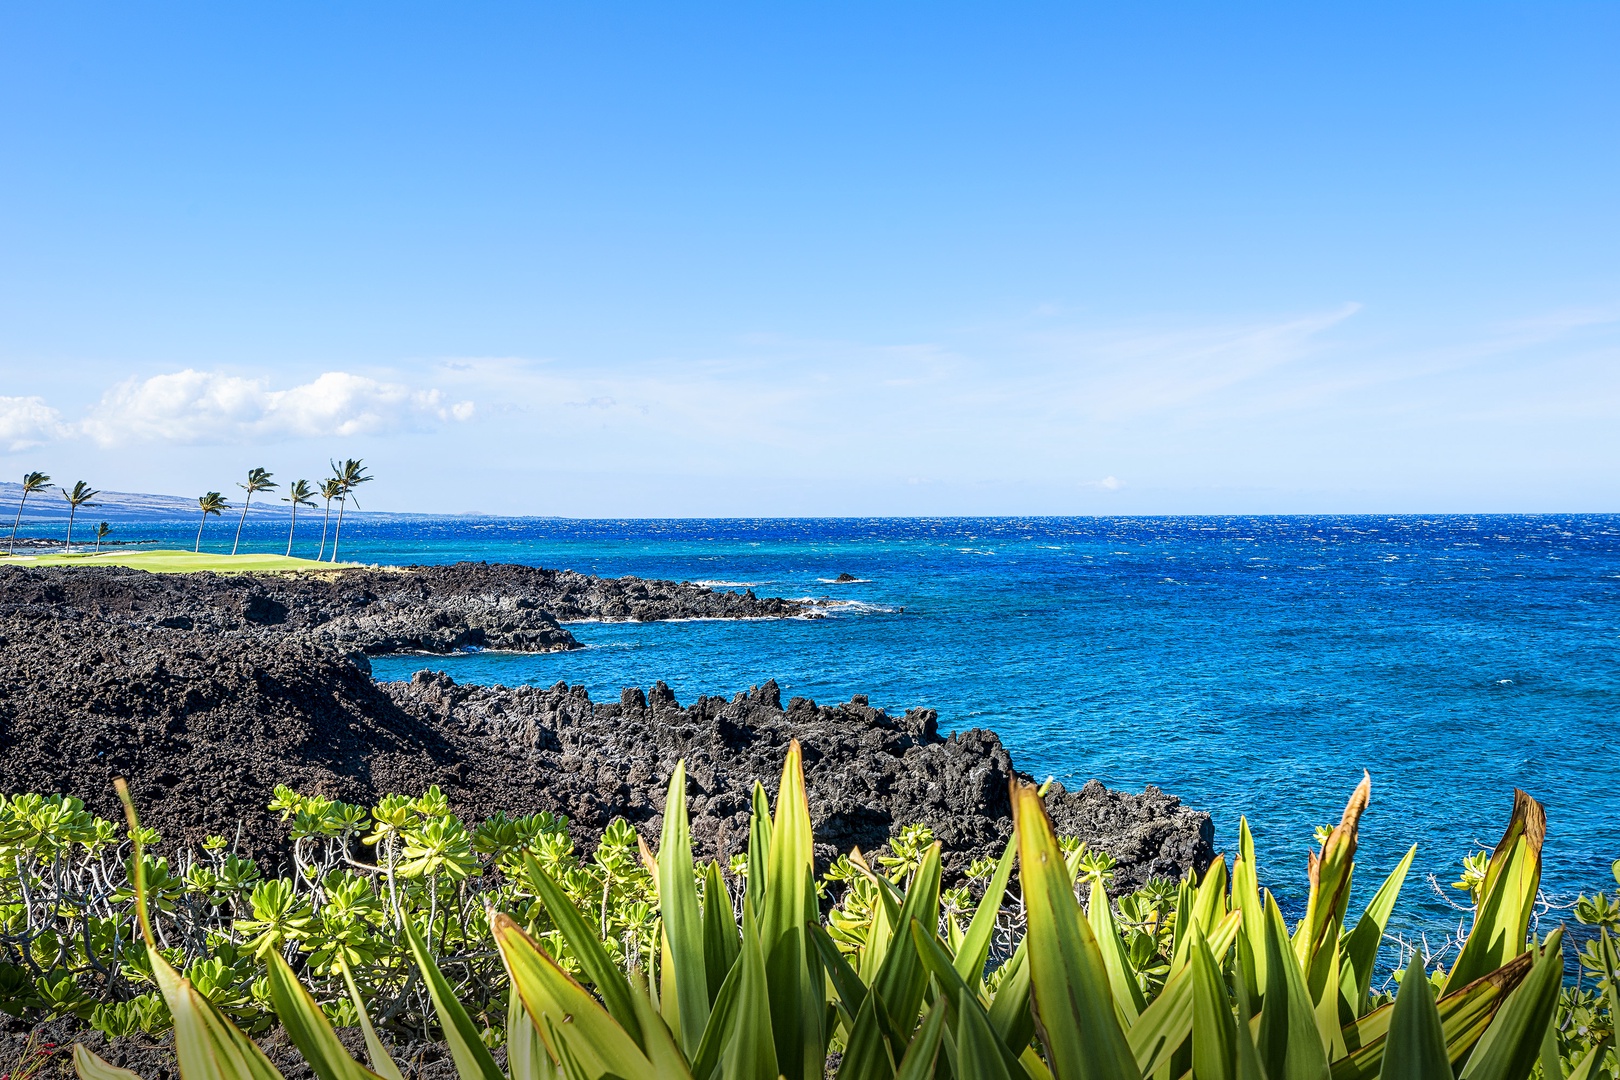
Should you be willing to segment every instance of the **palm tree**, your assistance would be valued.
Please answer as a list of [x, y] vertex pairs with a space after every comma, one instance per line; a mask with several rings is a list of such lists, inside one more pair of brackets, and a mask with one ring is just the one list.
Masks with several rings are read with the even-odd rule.
[[292, 518], [289, 528], [289, 536], [286, 554], [290, 557], [294, 531], [296, 524], [296, 514], [299, 506], [304, 505], [312, 507], [316, 504], [310, 496], [314, 493], [307, 480], [300, 479], [289, 485], [286, 495], [280, 500], [291, 503]]
[[[331, 561], [336, 562], [344, 512], [346, 504], [353, 496], [355, 488], [364, 483], [372, 481], [373, 477], [366, 474], [361, 459], [348, 459], [340, 468], [335, 461], [331, 463], [334, 472], [333, 479], [341, 486], [339, 519], [333, 537], [334, 552]], [[359, 502], [355, 499], [357, 507]]]
[[43, 490], [51, 479], [48, 475], [35, 471], [25, 474], [22, 485], [22, 492], [17, 513], [8, 548], [8, 556], [13, 554], [16, 533], [25, 502], [28, 495]]
[[335, 476], [323, 482], [319, 492], [325, 500], [325, 510], [323, 518], [323, 529], [320, 549], [317, 558], [318, 562], [324, 557], [324, 546], [326, 541], [330, 514], [330, 502], [335, 498], [341, 498], [343, 491], [341, 482]]
[[209, 515], [219, 516], [223, 510], [228, 508], [228, 504], [223, 498], [221, 493], [211, 491], [197, 499], [202, 514], [194, 552], [200, 552], [200, 541], [203, 525]]
[[258, 491], [275, 489], [278, 485], [271, 480], [273, 474], [261, 467], [256, 467], [249, 470], [246, 484], [237, 484], [247, 492], [231, 553], [233, 557], [237, 552], [242, 526], [245, 522], [245, 516], [253, 494]]
[[96, 544], [95, 553], [99, 554], [103, 540], [111, 532], [109, 522], [103, 521], [99, 523], [96, 532]]
[[71, 536], [73, 524], [77, 509], [81, 506], [96, 506], [88, 501], [100, 492], [90, 488], [83, 480], [76, 482], [74, 488], [70, 490], [64, 487], [60, 489], [70, 506], [70, 516], [67, 531], [67, 537], [64, 551], [71, 547]]

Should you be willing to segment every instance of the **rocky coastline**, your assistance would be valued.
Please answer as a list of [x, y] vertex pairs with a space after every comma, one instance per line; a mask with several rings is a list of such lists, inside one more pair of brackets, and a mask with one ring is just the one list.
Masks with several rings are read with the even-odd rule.
[[[1007, 784], [1018, 772], [996, 734], [976, 729], [942, 737], [932, 709], [891, 716], [859, 696], [832, 707], [795, 697], [784, 704], [775, 683], [682, 705], [662, 683], [597, 703], [580, 687], [469, 687], [427, 670], [402, 683], [373, 682], [365, 656], [398, 651], [445, 652], [468, 645], [537, 650], [578, 647], [560, 621], [587, 618], [780, 618], [806, 615], [803, 604], [668, 582], [599, 579], [563, 571], [463, 564], [442, 568], [243, 578], [73, 568], [0, 570], [0, 792], [72, 793], [105, 817], [115, 815], [111, 778], [127, 776], [148, 817], [170, 844], [195, 845], [206, 833], [238, 834], [241, 848], [269, 867], [286, 857], [286, 827], [266, 808], [275, 785], [367, 805], [386, 792], [416, 793], [438, 783], [456, 811], [474, 820], [498, 809], [514, 815], [545, 810], [569, 815], [577, 841], [590, 845], [613, 818], [623, 816], [646, 836], [657, 836], [669, 771], [685, 757], [695, 844], [700, 855], [726, 857], [745, 845], [749, 794], [756, 779], [773, 794], [788, 741], [801, 741], [821, 859], [854, 846], [876, 849], [896, 826], [924, 821], [943, 842], [952, 874], [976, 857], [997, 854], [1011, 830]], [[1119, 888], [1207, 864], [1212, 855], [1210, 818], [1155, 788], [1129, 795], [1092, 782], [1073, 792], [1054, 787], [1048, 802], [1058, 828], [1116, 856]]]
[[603, 578], [573, 572], [506, 564], [459, 563], [445, 566], [335, 569], [329, 572], [284, 574], [154, 574], [115, 566], [34, 568], [0, 566], [0, 611], [22, 608], [73, 609], [136, 628], [191, 630], [214, 634], [245, 631], [276, 639], [303, 638], [361, 656], [406, 652], [445, 653], [472, 648], [535, 652], [580, 648], [580, 644], [561, 622], [749, 618], [818, 618], [823, 613], [812, 603], [711, 589], [689, 583], [631, 577]]

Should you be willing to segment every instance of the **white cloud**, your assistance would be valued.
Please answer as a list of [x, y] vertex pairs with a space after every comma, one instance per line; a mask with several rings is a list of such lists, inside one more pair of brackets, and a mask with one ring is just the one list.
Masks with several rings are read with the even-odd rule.
[[60, 413], [46, 404], [43, 398], [36, 396], [20, 397], [0, 396], [0, 442], [13, 452], [29, 449], [61, 436], [68, 430], [61, 420]]
[[136, 441], [218, 443], [285, 438], [364, 435], [430, 429], [448, 421], [466, 421], [474, 414], [473, 402], [448, 403], [439, 389], [418, 389], [344, 372], [327, 372], [308, 383], [283, 390], [271, 390], [268, 381], [189, 369], [144, 379], [131, 379], [109, 389], [80, 428], [103, 447]]

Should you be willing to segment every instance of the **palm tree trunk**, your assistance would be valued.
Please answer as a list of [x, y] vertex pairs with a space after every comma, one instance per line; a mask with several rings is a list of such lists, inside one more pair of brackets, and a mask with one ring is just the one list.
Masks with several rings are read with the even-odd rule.
[[102, 542], [102, 537], [98, 533], [95, 549], [95, 554], [99, 555], [100, 550]]
[[206, 522], [206, 512], [201, 517], [197, 534], [196, 543], [194, 547], [194, 553], [200, 553], [200, 540], [203, 527]]
[[14, 554], [14, 546], [16, 533], [20, 524], [20, 517], [24, 507], [26, 500], [27, 491], [25, 489], [19, 501], [19, 506], [8, 546], [8, 556]]
[[234, 556], [237, 552], [242, 526], [245, 522], [245, 515], [250, 504], [252, 491], [250, 489], [246, 497], [236, 533], [231, 554]]
[[340, 511], [339, 518], [333, 536], [333, 554], [331, 560], [334, 564], [337, 560], [339, 544], [344, 513], [346, 506], [346, 497], [340, 499]]
[[286, 555], [290, 557], [294, 531], [296, 524], [297, 502], [292, 503], [292, 519], [289, 528], [289, 536]]
[[70, 517], [67, 528], [67, 537], [64, 549], [64, 554], [71, 549], [71, 536], [74, 519], [76, 512], [76, 505], [70, 504]]
[[330, 515], [330, 498], [326, 498], [325, 510], [323, 518], [323, 528], [321, 542], [316, 561], [321, 561], [324, 556], [324, 548], [327, 537], [328, 527]]

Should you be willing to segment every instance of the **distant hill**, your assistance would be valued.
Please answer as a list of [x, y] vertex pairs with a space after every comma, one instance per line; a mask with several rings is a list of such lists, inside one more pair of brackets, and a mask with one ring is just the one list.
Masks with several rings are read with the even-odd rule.
[[[106, 491], [100, 494], [93, 500], [94, 508], [80, 508], [80, 520], [98, 514], [97, 520], [126, 520], [135, 516], [146, 520], [188, 517], [197, 512], [196, 500], [177, 496]], [[53, 485], [45, 491], [32, 494], [25, 505], [24, 521], [64, 519], [68, 516], [68, 507], [58, 487]], [[22, 489], [21, 484], [13, 482], [0, 482], [0, 517], [9, 521], [15, 514]], [[248, 513], [256, 517], [260, 507], [253, 506]]]
[[[95, 522], [106, 521], [113, 529], [110, 545], [153, 544], [190, 547], [199, 516], [196, 499], [173, 495], [104, 491], [79, 510], [74, 535], [75, 545], [93, 543]], [[62, 541], [69, 509], [58, 486], [53, 483], [46, 491], [33, 494], [27, 500], [17, 534], [18, 550], [48, 548]], [[290, 507], [279, 500], [280, 490], [256, 496], [249, 508], [247, 523], [249, 535], [274, 524], [284, 530]], [[0, 481], [0, 554], [4, 553], [21, 493], [20, 483]], [[231, 504], [221, 523], [217, 518], [210, 535], [215, 543], [223, 533], [228, 545], [241, 508], [240, 490], [226, 495]], [[312, 517], [318, 532], [321, 509], [305, 509], [300, 514], [300, 524]], [[350, 505], [346, 517], [351, 522], [362, 514]], [[372, 513], [363, 515], [369, 520], [397, 516]]]
[[[91, 533], [79, 531], [104, 520], [117, 527], [112, 543], [186, 541], [198, 524], [197, 498], [159, 494], [106, 491], [96, 495], [91, 506], [80, 508], [74, 537], [76, 545]], [[53, 483], [47, 490], [28, 497], [17, 536], [59, 540], [69, 512], [59, 486]], [[256, 523], [286, 522], [289, 512], [288, 504], [279, 500], [283, 490], [257, 494], [246, 515], [250, 532]], [[20, 483], [0, 481], [0, 554], [10, 532], [21, 493]], [[369, 522], [418, 519], [438, 516], [387, 511], [362, 511], [352, 504], [345, 509], [347, 522], [362, 518]], [[225, 493], [230, 505], [223, 518], [233, 524], [241, 510], [241, 490]], [[300, 509], [299, 523], [322, 518], [322, 507], [317, 497], [317, 507]], [[488, 516], [472, 513], [453, 516], [473, 518]], [[334, 500], [332, 513], [335, 520], [339, 508]], [[132, 526], [144, 527], [132, 532]]]

